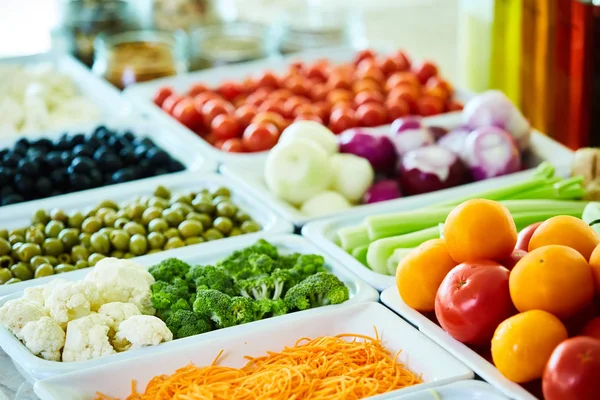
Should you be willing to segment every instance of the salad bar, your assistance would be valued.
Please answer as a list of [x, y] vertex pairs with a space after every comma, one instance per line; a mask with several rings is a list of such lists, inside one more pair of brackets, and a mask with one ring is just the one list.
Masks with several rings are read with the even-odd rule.
[[[414, 60], [404, 51], [352, 50], [337, 48], [224, 66], [132, 85], [119, 94], [67, 56], [14, 59], [0, 67], [19, 77], [19, 85], [0, 86], [0, 224], [0, 347], [42, 400], [189, 399], [430, 399], [597, 399], [600, 394], [600, 239], [596, 149], [571, 151], [532, 128], [518, 108], [499, 90], [466, 95], [445, 79], [433, 61]], [[92, 85], [107, 89], [104, 102], [88, 93]], [[82, 119], [63, 118], [75, 103]]]

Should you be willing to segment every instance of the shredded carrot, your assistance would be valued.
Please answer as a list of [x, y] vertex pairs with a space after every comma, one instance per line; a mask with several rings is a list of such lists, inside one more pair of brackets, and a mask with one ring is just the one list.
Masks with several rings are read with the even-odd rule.
[[[197, 400], [201, 399], [220, 400], [304, 399], [343, 400], [359, 399], [422, 383], [421, 378], [397, 361], [400, 351], [394, 356], [384, 348], [376, 330], [376, 338], [358, 334], [341, 334], [337, 336], [299, 339], [293, 347], [286, 347], [280, 352], [269, 352], [263, 357], [245, 357], [250, 361], [240, 369], [216, 365], [224, 350], [221, 350], [211, 365], [200, 367], [190, 364], [177, 370], [174, 374], [157, 376], [149, 382], [144, 393], [138, 393], [133, 382], [130, 395], [125, 400]], [[116, 400], [98, 392], [96, 400]]]

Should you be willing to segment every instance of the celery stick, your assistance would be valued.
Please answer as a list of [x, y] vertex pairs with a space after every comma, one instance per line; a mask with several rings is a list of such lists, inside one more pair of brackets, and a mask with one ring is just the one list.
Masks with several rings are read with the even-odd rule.
[[411, 252], [415, 249], [413, 248], [399, 248], [394, 251], [392, 255], [387, 262], [387, 274], [394, 276], [396, 272], [397, 267], [401, 260], [407, 256]]
[[550, 199], [582, 199], [585, 192], [583, 185], [584, 180], [583, 176], [576, 176], [557, 182], [552, 185], [546, 185], [519, 193], [511, 196], [510, 199], [543, 199], [541, 198]]
[[383, 238], [400, 235], [425, 229], [444, 221], [454, 207], [445, 207], [427, 208], [402, 212], [370, 216], [365, 219], [365, 223], [367, 227], [369, 239], [372, 241]]
[[573, 209], [569, 210], [557, 212], [549, 210], [549, 211], [526, 212], [522, 213], [517, 213], [513, 214], [513, 218], [515, 222], [518, 231], [519, 231], [532, 224], [537, 222], [541, 222], [558, 215], [568, 215], [576, 217], [581, 218], [583, 212], [577, 209]]
[[364, 245], [368, 245], [370, 242], [366, 225], [362, 224], [355, 226], [342, 228], [338, 230], [337, 234], [342, 248], [347, 251], [350, 252], [356, 248]]
[[387, 262], [397, 248], [408, 248], [415, 247], [428, 240], [440, 237], [439, 227], [436, 226], [419, 231], [397, 236], [377, 240], [370, 244], [367, 253], [367, 262], [370, 268], [379, 273], [386, 274], [387, 268]]
[[352, 250], [351, 255], [368, 268], [366, 257], [369, 245], [364, 245], [356, 248]]

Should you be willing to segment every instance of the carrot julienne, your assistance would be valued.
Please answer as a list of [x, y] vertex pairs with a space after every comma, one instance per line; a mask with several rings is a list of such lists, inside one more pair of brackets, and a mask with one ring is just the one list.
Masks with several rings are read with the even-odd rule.
[[[423, 382], [420, 377], [397, 361], [400, 351], [394, 357], [383, 345], [376, 330], [376, 337], [350, 333], [316, 338], [301, 338], [291, 347], [286, 347], [280, 352], [267, 351], [267, 355], [259, 357], [246, 356], [247, 364], [240, 369], [216, 365], [224, 351], [221, 350], [210, 366], [200, 367], [190, 364], [169, 375], [156, 376], [148, 384], [144, 393], [138, 393], [132, 381], [131, 393], [125, 400], [194, 400], [205, 399], [216, 400], [291, 399], [350, 400], [363, 398], [414, 385]], [[98, 392], [96, 400], [116, 400]]]

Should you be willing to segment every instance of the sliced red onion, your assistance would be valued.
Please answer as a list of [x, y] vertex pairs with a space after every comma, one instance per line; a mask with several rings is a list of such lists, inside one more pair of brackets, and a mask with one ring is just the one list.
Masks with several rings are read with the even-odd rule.
[[398, 154], [401, 156], [412, 150], [422, 147], [434, 144], [435, 142], [435, 137], [429, 128], [424, 127], [417, 129], [407, 129], [395, 134], [390, 137]]
[[502, 129], [491, 126], [477, 129], [469, 134], [466, 140], [463, 155], [465, 162], [470, 169], [473, 180], [481, 180], [504, 175], [516, 172], [521, 169], [521, 161], [519, 151], [512, 136]]
[[397, 163], [397, 154], [394, 145], [388, 136], [379, 134], [375, 134], [359, 129], [344, 131], [339, 137], [340, 153], [350, 153], [365, 158], [369, 161], [376, 172], [386, 173], [390, 173], [394, 171]]
[[410, 117], [405, 118], [399, 118], [393, 121], [391, 128], [391, 133], [399, 133], [406, 130], [418, 129], [422, 126], [420, 118]]
[[402, 193], [401, 193], [396, 180], [388, 180], [390, 179], [377, 182], [368, 189], [363, 198], [363, 204], [367, 204], [390, 200], [402, 197]]
[[427, 128], [430, 130], [434, 137], [436, 141], [437, 141], [443, 137], [448, 133], [448, 130], [442, 127], [435, 126], [431, 126]]
[[470, 132], [470, 129], [465, 127], [461, 127], [452, 130], [438, 140], [437, 144], [445, 148], [462, 157], [462, 153], [464, 150], [465, 142]]

